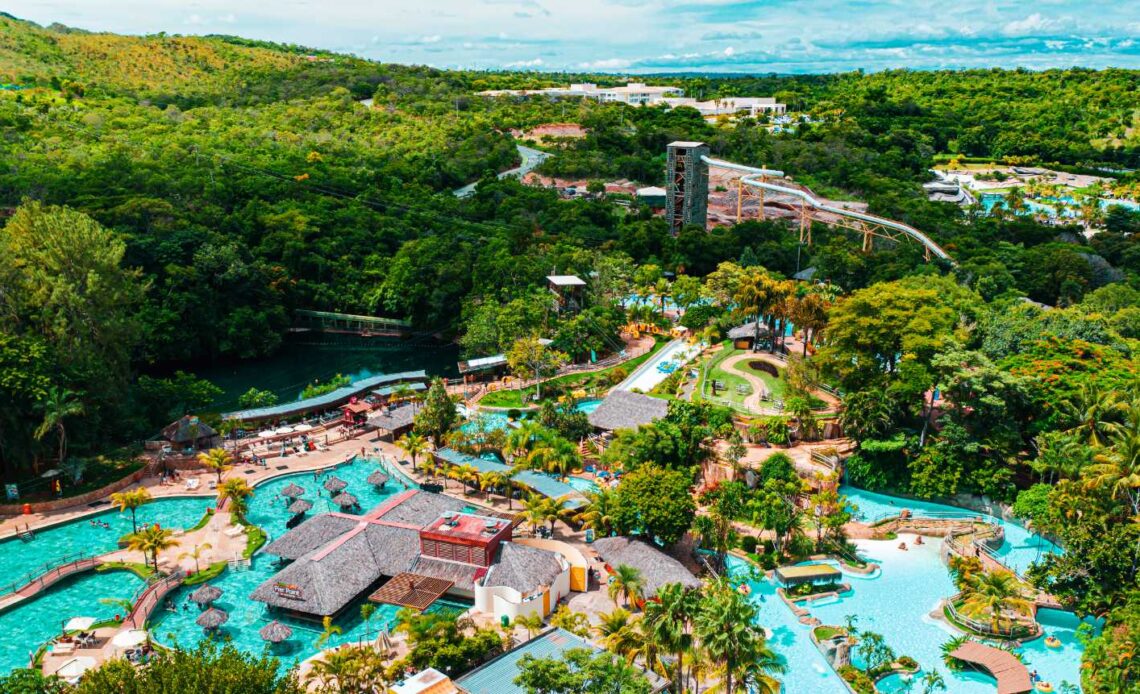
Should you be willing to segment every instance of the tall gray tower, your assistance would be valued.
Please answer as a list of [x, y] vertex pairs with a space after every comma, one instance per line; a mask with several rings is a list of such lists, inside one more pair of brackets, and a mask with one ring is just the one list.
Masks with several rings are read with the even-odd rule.
[[710, 153], [706, 143], [677, 141], [668, 145], [667, 164], [667, 181], [666, 218], [669, 224], [671, 233], [675, 236], [679, 233], [684, 225], [693, 224], [705, 228], [707, 221], [708, 182], [708, 165], [700, 159]]

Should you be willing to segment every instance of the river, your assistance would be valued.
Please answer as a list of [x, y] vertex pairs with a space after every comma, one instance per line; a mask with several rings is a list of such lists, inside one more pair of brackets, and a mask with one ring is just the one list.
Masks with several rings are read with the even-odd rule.
[[419, 338], [412, 340], [365, 338], [348, 335], [313, 333], [295, 333], [287, 336], [281, 349], [275, 355], [263, 359], [204, 366], [190, 369], [198, 376], [212, 382], [223, 390], [223, 394], [214, 405], [221, 411], [237, 409], [239, 396], [253, 387], [274, 392], [282, 403], [297, 399], [305, 386], [315, 380], [325, 381], [340, 373], [355, 380], [378, 374], [423, 369], [431, 376], [456, 377], [459, 352], [457, 345]]

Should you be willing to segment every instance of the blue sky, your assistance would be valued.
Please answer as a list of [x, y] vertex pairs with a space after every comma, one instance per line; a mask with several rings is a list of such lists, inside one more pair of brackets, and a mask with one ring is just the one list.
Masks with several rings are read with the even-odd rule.
[[128, 33], [223, 33], [316, 46], [385, 61], [426, 64], [444, 67], [603, 71], [629, 73], [676, 71], [809, 73], [862, 69], [910, 68], [1114, 66], [1140, 68], [1140, 1], [1044, 0], [1009, 2], [974, 0], [838, 0], [829, 3], [812, 0], [30, 0], [6, 0], [4, 11], [44, 24], [56, 21], [83, 28]]

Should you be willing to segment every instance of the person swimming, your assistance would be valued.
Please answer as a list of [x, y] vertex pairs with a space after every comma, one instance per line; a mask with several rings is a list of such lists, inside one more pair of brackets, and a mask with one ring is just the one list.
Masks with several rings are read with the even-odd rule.
[[905, 542], [903, 542], [899, 544], [898, 549], [903, 550], [901, 551], [906, 551], [908, 550], [907, 546]]

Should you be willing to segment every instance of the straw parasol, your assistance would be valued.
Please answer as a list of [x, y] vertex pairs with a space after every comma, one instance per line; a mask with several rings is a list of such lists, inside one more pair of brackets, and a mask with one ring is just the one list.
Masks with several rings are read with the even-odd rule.
[[295, 483], [291, 483], [281, 491], [281, 495], [291, 499], [296, 499], [304, 496], [306, 490]]
[[345, 481], [332, 475], [324, 484], [324, 488], [331, 493], [336, 493], [345, 489], [348, 485]]
[[389, 481], [389, 476], [380, 471], [375, 471], [368, 476], [367, 483], [371, 485], [380, 487], [385, 485]]
[[343, 508], [357, 506], [358, 502], [357, 498], [349, 493], [345, 492], [338, 495], [332, 499], [333, 503]]
[[274, 620], [261, 629], [259, 633], [262, 639], [271, 643], [278, 644], [290, 638], [293, 632], [291, 628]]
[[228, 622], [228, 613], [217, 608], [211, 607], [200, 615], [195, 622], [206, 630], [215, 629]]
[[223, 592], [221, 589], [209, 584], [204, 584], [190, 595], [189, 599], [200, 606], [208, 605], [221, 596]]
[[296, 515], [305, 513], [312, 508], [312, 503], [303, 499], [297, 499], [288, 507], [287, 511], [292, 514]]

